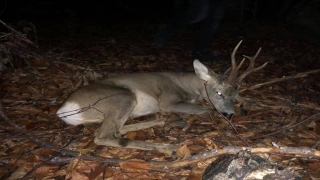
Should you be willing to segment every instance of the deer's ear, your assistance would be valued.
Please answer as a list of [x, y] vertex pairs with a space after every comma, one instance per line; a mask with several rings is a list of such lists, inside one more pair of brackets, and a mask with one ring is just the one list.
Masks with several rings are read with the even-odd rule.
[[193, 64], [195, 72], [199, 78], [205, 81], [209, 81], [211, 79], [215, 78], [216, 74], [211, 70], [209, 69], [198, 60], [196, 58], [193, 62]]

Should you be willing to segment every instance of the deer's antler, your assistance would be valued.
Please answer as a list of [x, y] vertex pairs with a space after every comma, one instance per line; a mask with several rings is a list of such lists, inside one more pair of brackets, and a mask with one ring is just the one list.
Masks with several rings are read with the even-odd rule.
[[269, 62], [267, 62], [260, 66], [256, 68], [254, 68], [255, 61], [261, 50], [261, 47], [260, 47], [254, 56], [250, 57], [245, 55], [242, 55], [250, 61], [250, 63], [248, 67], [245, 72], [242, 73], [237, 80], [238, 83], [242, 83], [241, 82], [245, 77], [253, 72], [257, 71], [265, 67], [268, 63]]
[[238, 49], [242, 42], [242, 40], [241, 40], [234, 49], [231, 54], [231, 71], [228, 77], [227, 76], [227, 81], [231, 84], [235, 81], [238, 74], [238, 71], [242, 65], [245, 59], [244, 57], [238, 66], [237, 66], [236, 62], [235, 55]]
[[[242, 40], [241, 40], [234, 49], [231, 54], [231, 71], [228, 77], [227, 76], [227, 81], [230, 83], [236, 83], [236, 82], [240, 84], [243, 79], [248, 75], [253, 72], [254, 72], [263, 68], [267, 65], [268, 62], [267, 62], [260, 66], [256, 68], [254, 68], [255, 61], [261, 50], [261, 48], [259, 48], [255, 55], [251, 57], [244, 55], [242, 56], [244, 57], [239, 64], [239, 65], [236, 64], [236, 60], [235, 55], [238, 49], [242, 42]], [[246, 58], [251, 62], [245, 72], [243, 72], [237, 79], [238, 72]]]

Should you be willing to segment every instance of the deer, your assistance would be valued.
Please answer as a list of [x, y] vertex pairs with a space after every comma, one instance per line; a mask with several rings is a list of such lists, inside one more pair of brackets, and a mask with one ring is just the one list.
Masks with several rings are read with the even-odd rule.
[[[223, 74], [218, 74], [213, 71], [196, 59], [193, 63], [194, 72], [159, 72], [137, 73], [121, 75], [101, 80], [80, 88], [69, 95], [64, 101], [57, 112], [57, 116], [67, 124], [74, 125], [98, 123], [99, 127], [94, 133], [94, 143], [100, 145], [145, 150], [154, 150], [161, 153], [170, 154], [178, 150], [178, 145], [159, 143], [153, 143], [130, 139], [121, 137], [129, 132], [145, 129], [160, 125], [164, 126], [166, 119], [162, 118], [150, 121], [126, 125], [126, 121], [134, 118], [159, 112], [165, 112], [197, 114], [213, 113], [215, 110], [223, 116], [229, 119], [235, 114], [234, 105], [235, 101], [243, 101], [239, 94], [239, 90], [242, 80], [250, 74], [265, 67], [268, 62], [258, 67], [254, 68], [255, 61], [261, 50], [261, 48], [251, 57], [243, 55], [242, 61], [237, 65], [235, 56], [238, 49], [242, 42], [241, 40], [231, 53], [231, 67]], [[250, 61], [246, 70], [239, 76], [238, 71], [246, 59]], [[203, 101], [212, 102], [212, 107], [195, 104], [196, 101]]]

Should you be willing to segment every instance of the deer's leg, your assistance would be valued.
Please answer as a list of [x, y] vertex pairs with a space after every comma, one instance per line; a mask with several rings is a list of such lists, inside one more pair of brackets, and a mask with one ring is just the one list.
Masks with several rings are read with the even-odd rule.
[[120, 134], [125, 134], [129, 132], [134, 131], [145, 129], [156, 126], [164, 126], [165, 124], [166, 118], [161, 118], [159, 119], [147, 122], [137, 123], [136, 124], [124, 125], [120, 130]]
[[[96, 136], [94, 140], [95, 144], [102, 145], [114, 147], [119, 147], [136, 149], [147, 150], [154, 150], [167, 154], [171, 154], [179, 148], [179, 146], [169, 144], [157, 143], [152, 143], [135, 140], [133, 140], [125, 138], [119, 138], [113, 135], [109, 135], [105, 137], [102, 137]], [[124, 128], [124, 130], [128, 130], [134, 128], [135, 124], [127, 126], [130, 128]], [[155, 120], [153, 125], [157, 124], [160, 122], [156, 120]], [[120, 134], [121, 133], [125, 131], [120, 130]], [[137, 123], [140, 124], [142, 123]]]
[[210, 108], [199, 105], [193, 104], [187, 102], [183, 102], [183, 101], [181, 102], [176, 102], [164, 103], [160, 104], [160, 107], [162, 111], [169, 112], [187, 113], [192, 114], [200, 114], [207, 113], [211, 113], [215, 110], [212, 108]]
[[179, 146], [170, 144], [158, 143], [152, 143], [124, 138], [120, 138], [110, 137], [111, 138], [107, 138], [99, 139], [95, 138], [95, 143], [99, 145], [104, 145], [114, 147], [118, 147], [135, 149], [146, 150], [153, 150], [170, 155], [179, 148]]
[[[151, 143], [123, 138], [118, 138], [121, 132], [127, 131], [136, 125], [130, 125], [127, 127], [123, 126], [129, 117], [136, 104], [135, 96], [131, 93], [122, 94], [121, 98], [117, 99], [118, 101], [108, 105], [104, 110], [104, 119], [101, 126], [97, 131], [94, 141], [96, 144], [101, 145], [116, 147], [120, 147], [137, 149], [146, 150], [154, 150], [168, 154], [171, 154], [172, 152], [177, 150], [178, 146], [169, 144], [155, 143]], [[155, 121], [148, 124], [149, 123], [142, 124], [144, 128], [154, 126], [160, 122]]]

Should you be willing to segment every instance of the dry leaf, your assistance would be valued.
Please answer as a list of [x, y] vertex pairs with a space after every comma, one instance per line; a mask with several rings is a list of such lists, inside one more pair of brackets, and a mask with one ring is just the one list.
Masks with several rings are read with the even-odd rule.
[[68, 167], [66, 168], [66, 172], [67, 174], [74, 170], [77, 166], [80, 161], [79, 158], [77, 158], [75, 159], [69, 163]]
[[206, 147], [210, 150], [217, 148], [217, 146], [214, 142], [214, 141], [206, 137], [204, 139], [206, 143]]
[[316, 162], [308, 164], [309, 168], [314, 169], [320, 169], [320, 162]]
[[89, 180], [89, 178], [83, 174], [80, 173], [75, 170], [72, 170], [72, 173], [71, 171], [68, 175], [67, 173], [66, 179], [77, 180]]
[[25, 174], [26, 176], [26, 172], [23, 167], [20, 167], [14, 171], [7, 179], [8, 180], [14, 180], [21, 179]]
[[37, 168], [35, 172], [35, 174], [36, 178], [40, 180], [46, 177], [47, 177], [48, 173], [49, 175], [50, 169], [53, 167], [47, 166], [42, 166], [38, 168]]
[[124, 162], [120, 163], [120, 166], [121, 168], [126, 170], [130, 172], [148, 172], [150, 170], [150, 166], [149, 163], [146, 162], [142, 160], [131, 160]]
[[186, 159], [191, 156], [191, 153], [189, 149], [186, 144], [184, 145], [177, 150], [177, 154], [179, 158], [180, 157], [182, 159]]
[[97, 178], [106, 168], [106, 166], [104, 165], [100, 165], [96, 167], [92, 170], [92, 171], [88, 176], [89, 179], [92, 180]]
[[162, 139], [158, 137], [157, 137], [151, 142], [154, 143], [164, 143]]
[[137, 134], [137, 132], [135, 131], [131, 131], [133, 132], [128, 132], [126, 136], [127, 138], [131, 139], [135, 139], [135, 138]]
[[202, 179], [202, 175], [204, 171], [204, 169], [194, 168], [192, 168], [192, 170], [189, 175], [187, 179], [188, 180], [198, 180]]

